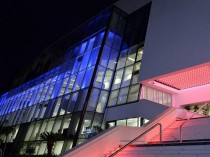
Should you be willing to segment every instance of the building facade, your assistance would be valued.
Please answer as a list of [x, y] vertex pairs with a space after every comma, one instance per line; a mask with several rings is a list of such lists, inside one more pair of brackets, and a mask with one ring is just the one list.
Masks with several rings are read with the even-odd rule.
[[[36, 149], [36, 154], [42, 154], [46, 153], [46, 142], [40, 139], [40, 133], [47, 132], [61, 133], [64, 139], [56, 142], [54, 149], [54, 154], [59, 154], [83, 142], [98, 133], [103, 129], [117, 125], [140, 127], [147, 122], [165, 110], [170, 107], [185, 107], [192, 110], [203, 102], [209, 101], [208, 91], [210, 91], [209, 61], [210, 61], [209, 45], [208, 41], [210, 41], [209, 16], [210, 3], [208, 0], [198, 1], [151, 0], [131, 1], [121, 0], [72, 32], [54, 43], [46, 49], [50, 52], [59, 52], [57, 58], [50, 67], [50, 70], [12, 90], [2, 95], [0, 99], [0, 121], [6, 127], [13, 126], [17, 131], [12, 134], [9, 142], [13, 143], [13, 149], [17, 149], [21, 152], [21, 145], [26, 144], [33, 144]], [[209, 115], [209, 105], [202, 112]]]

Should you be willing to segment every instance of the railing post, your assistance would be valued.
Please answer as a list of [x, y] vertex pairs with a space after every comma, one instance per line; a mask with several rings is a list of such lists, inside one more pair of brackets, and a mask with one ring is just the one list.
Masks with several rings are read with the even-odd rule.
[[194, 118], [192, 117], [202, 109], [204, 108], [202, 107], [204, 107], [209, 103], [204, 103], [192, 116], [187, 119], [184, 123], [180, 125], [180, 144], [183, 140], [182, 137], [183, 137], [182, 133], [182, 129], [183, 125], [187, 123], [191, 118]]

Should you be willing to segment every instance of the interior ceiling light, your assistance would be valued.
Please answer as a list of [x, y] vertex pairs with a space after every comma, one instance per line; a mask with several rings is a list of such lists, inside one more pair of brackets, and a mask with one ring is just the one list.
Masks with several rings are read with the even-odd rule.
[[156, 81], [163, 84], [179, 90], [189, 88], [203, 85], [208, 84], [210, 83], [210, 67], [208, 66], [204, 66], [202, 67], [198, 67], [200, 68], [193, 69], [186, 71], [174, 74], [164, 77], [154, 80]]

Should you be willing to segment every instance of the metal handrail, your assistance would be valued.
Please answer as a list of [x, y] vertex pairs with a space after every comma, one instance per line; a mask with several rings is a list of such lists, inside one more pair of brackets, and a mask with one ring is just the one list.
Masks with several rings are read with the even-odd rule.
[[131, 144], [140, 138], [153, 129], [157, 126], [159, 125], [160, 127], [160, 144], [162, 141], [162, 124], [160, 123], [158, 123], [154, 125], [138, 136], [129, 142], [118, 150], [109, 156], [110, 157], [112, 157], [116, 155], [124, 149], [129, 145]]
[[195, 116], [193, 115], [196, 115], [202, 108], [203, 110], [203, 106], [204, 107], [209, 103], [204, 103], [194, 114], [190, 117], [181, 125], [180, 126], [180, 144], [183, 140], [182, 139], [182, 128], [184, 124], [185, 124]]

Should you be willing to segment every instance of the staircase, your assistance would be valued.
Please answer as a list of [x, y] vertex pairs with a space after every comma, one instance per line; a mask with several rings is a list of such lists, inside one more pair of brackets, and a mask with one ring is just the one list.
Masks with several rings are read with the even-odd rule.
[[[137, 145], [131, 145], [121, 152], [114, 156], [117, 157], [210, 157], [210, 142], [193, 142], [191, 143], [177, 143], [169, 144], [171, 143], [165, 144], [155, 144]], [[109, 155], [106, 155], [106, 157], [109, 157]]]
[[[183, 141], [194, 140], [210, 140], [210, 117], [203, 117], [199, 118], [194, 118], [190, 120], [185, 124], [183, 125], [182, 130]], [[180, 126], [187, 120], [178, 120], [176, 121], [163, 131], [162, 137], [162, 141], [179, 141], [180, 137]], [[159, 136], [157, 136], [148, 143], [158, 143], [159, 141]]]
[[[130, 145], [116, 155], [113, 156], [120, 157], [210, 157], [210, 117], [201, 117], [199, 118], [194, 118], [185, 123], [182, 128], [182, 133], [183, 141], [181, 144], [179, 140], [180, 138], [180, 126], [187, 120], [177, 120], [163, 130], [162, 135], [162, 143], [159, 143], [160, 139], [159, 135], [157, 135], [153, 138], [146, 144], [140, 143], [134, 143]], [[119, 149], [125, 144], [123, 143], [119, 147], [112, 151], [107, 153], [104, 157], [109, 157], [113, 153]]]
[[[81, 144], [59, 155], [59, 157], [110, 157], [116, 156], [121, 157], [186, 157], [206, 157], [206, 156], [210, 157], [210, 124], [210, 118], [204, 118], [198, 117], [202, 115], [196, 115], [196, 118], [190, 120], [185, 123], [186, 120], [187, 119], [192, 118], [195, 114], [183, 109], [171, 107], [163, 112], [148, 123], [144, 126], [139, 128], [135, 127], [117, 126], [109, 129], [95, 136]], [[184, 122], [185, 124], [182, 128], [183, 136], [183, 141], [181, 144], [179, 141], [179, 128]], [[111, 155], [125, 146], [127, 147], [115, 155]], [[162, 132], [162, 143], [160, 143], [160, 129]], [[132, 141], [129, 145], [127, 144]]]

